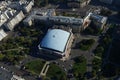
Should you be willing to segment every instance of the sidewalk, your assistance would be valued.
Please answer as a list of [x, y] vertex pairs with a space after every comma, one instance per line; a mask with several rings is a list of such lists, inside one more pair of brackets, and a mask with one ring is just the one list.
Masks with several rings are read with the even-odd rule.
[[43, 67], [42, 71], [40, 73], [39, 78], [41, 76], [45, 76], [49, 68], [49, 66], [50, 62], [46, 62], [44, 66]]

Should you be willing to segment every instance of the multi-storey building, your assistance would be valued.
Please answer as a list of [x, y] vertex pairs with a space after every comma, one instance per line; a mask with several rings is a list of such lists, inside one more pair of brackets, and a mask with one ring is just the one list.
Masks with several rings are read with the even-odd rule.
[[58, 24], [59, 25], [68, 25], [72, 28], [73, 32], [80, 32], [82, 28], [83, 20], [82, 18], [69, 17], [63, 16], [56, 16], [55, 13], [55, 9], [47, 9], [46, 11], [44, 10], [40, 10], [32, 12], [30, 16], [29, 16], [23, 21], [25, 25], [30, 26], [31, 26], [34, 21], [34, 20], [45, 21], [47, 22], [45, 23], [49, 22], [52, 23], [56, 25]]

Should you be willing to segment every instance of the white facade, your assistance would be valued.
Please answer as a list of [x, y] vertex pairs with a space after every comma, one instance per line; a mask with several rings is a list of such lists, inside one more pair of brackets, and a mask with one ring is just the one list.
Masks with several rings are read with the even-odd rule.
[[22, 21], [25, 16], [24, 15], [22, 11], [20, 11], [16, 16], [4, 24], [7, 29], [9, 30], [13, 30], [14, 27], [21, 21]]
[[12, 17], [13, 17], [16, 12], [17, 11], [10, 8], [8, 8], [8, 9], [0, 13], [0, 26], [2, 26], [6, 21]]
[[0, 28], [0, 41], [7, 36], [7, 35], [2, 28], [1, 30]]
[[28, 4], [27, 3], [25, 7], [24, 5], [24, 9], [26, 13], [30, 12], [30, 9], [31, 11], [33, 4], [34, 6], [34, 1], [30, 1]]

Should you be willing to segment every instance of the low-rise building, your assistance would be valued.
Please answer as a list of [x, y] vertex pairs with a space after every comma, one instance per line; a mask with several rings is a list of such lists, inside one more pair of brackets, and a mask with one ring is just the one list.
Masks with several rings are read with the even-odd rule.
[[102, 15], [91, 14], [90, 19], [92, 21], [93, 25], [96, 25], [94, 26], [100, 29], [103, 29], [107, 21], [107, 17], [101, 16]]
[[25, 13], [31, 12], [30, 11], [34, 5], [34, 0], [29, 1], [25, 0], [19, 0], [21, 1], [16, 1], [9, 3], [8, 7], [9, 7], [18, 11], [22, 11], [21, 10]]
[[89, 4], [91, 0], [67, 0], [67, 3], [68, 7], [74, 8], [78, 8], [83, 7]]
[[31, 13], [23, 22], [26, 26], [31, 26], [33, 24], [34, 20], [43, 21], [47, 21], [50, 16], [55, 16], [56, 15], [55, 10], [56, 9], [37, 9], [39, 10], [35, 10], [32, 12]]
[[101, 29], [103, 29], [107, 21], [107, 17], [106, 17], [99, 15], [91, 13], [90, 12], [86, 18], [86, 20], [91, 20], [91, 24], [93, 24], [96, 28]]
[[49, 29], [47, 33], [41, 42], [38, 46], [41, 54], [42, 54], [48, 57], [55, 58], [62, 58], [64, 60], [68, 58], [71, 50], [71, 46], [73, 41], [73, 37], [74, 39], [72, 32], [71, 31], [69, 32], [59, 29], [50, 29], [50, 31]]

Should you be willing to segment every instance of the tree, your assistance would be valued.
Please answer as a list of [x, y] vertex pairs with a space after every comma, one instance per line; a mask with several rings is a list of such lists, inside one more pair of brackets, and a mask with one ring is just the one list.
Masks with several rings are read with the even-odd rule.
[[93, 69], [91, 73], [92, 73], [92, 77], [95, 77], [96, 75], [96, 70]]
[[65, 75], [61, 75], [60, 80], [67, 80], [66, 76]]
[[78, 57], [74, 59], [76, 63], [82, 63], [85, 59], [85, 57], [81, 56], [79, 57]]
[[6, 55], [0, 54], [0, 61], [2, 61], [5, 56]]
[[45, 0], [35, 0], [35, 5], [38, 7], [40, 7], [42, 2]]
[[101, 46], [97, 46], [97, 47], [94, 51], [95, 55], [101, 57], [104, 51], [104, 48]]

